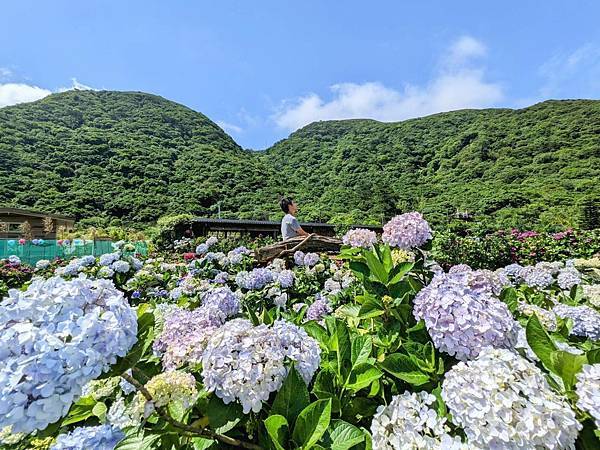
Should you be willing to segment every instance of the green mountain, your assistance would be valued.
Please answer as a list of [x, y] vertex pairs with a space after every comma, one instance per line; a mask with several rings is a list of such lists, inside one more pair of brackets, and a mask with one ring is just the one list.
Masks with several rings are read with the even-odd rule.
[[447, 221], [458, 210], [481, 216], [496, 226], [544, 226], [550, 224], [575, 224], [590, 203], [600, 198], [600, 100], [547, 101], [521, 110], [499, 109], [455, 111], [396, 123], [382, 123], [371, 120], [326, 121], [310, 124], [261, 153], [241, 149], [226, 133], [204, 115], [160, 97], [142, 93], [100, 91], [69, 91], [34, 102], [0, 109], [0, 204], [67, 214], [100, 222], [148, 223], [163, 215], [189, 212], [198, 215], [216, 215], [218, 204], [224, 217], [253, 218], [278, 217], [277, 196], [289, 192], [300, 202], [302, 219], [340, 222], [375, 222], [400, 212], [418, 208], [436, 223]]

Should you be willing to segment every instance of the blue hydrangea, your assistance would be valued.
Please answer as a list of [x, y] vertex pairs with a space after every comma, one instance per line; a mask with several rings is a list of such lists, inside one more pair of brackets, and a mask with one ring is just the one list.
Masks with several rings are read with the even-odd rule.
[[65, 434], [61, 434], [57, 437], [56, 441], [50, 448], [50, 450], [113, 450], [116, 446], [126, 435], [119, 429], [110, 425], [101, 425], [93, 427], [79, 427], [70, 432]]
[[553, 309], [554, 313], [564, 319], [572, 319], [573, 323], [572, 334], [594, 340], [600, 340], [600, 314], [594, 309], [584, 305], [578, 306], [572, 306], [564, 304], [557, 304]]
[[219, 287], [208, 290], [202, 294], [202, 308], [208, 311], [208, 313], [211, 317], [216, 318], [223, 322], [229, 317], [238, 314], [240, 310], [240, 299], [227, 287]]
[[294, 283], [294, 275], [292, 271], [290, 270], [284, 270], [278, 273], [277, 279], [281, 287], [281, 288], [286, 289], [292, 287]]
[[0, 429], [11, 425], [13, 432], [29, 432], [45, 428], [65, 415], [73, 402], [77, 400], [81, 394], [83, 386], [99, 376], [117, 361], [117, 357], [124, 357], [137, 340], [137, 316], [120, 291], [109, 280], [92, 280], [82, 277], [68, 281], [60, 277], [54, 277], [47, 280], [34, 279], [26, 291], [10, 290], [8, 296], [0, 304]]
[[120, 253], [118, 252], [113, 252], [115, 253], [110, 253], [101, 255], [99, 258], [99, 265], [104, 266], [109, 266], [114, 262], [120, 259]]
[[523, 267], [519, 273], [519, 277], [530, 287], [544, 289], [551, 285], [554, 281], [552, 274], [547, 270], [543, 268], [531, 266], [526, 266], [528, 267]]
[[79, 260], [79, 264], [84, 267], [88, 267], [94, 265], [96, 261], [95, 257], [92, 255], [88, 255], [81, 257]]
[[571, 267], [560, 270], [557, 277], [557, 282], [561, 289], [569, 290], [575, 286], [581, 284], [581, 276], [578, 270]]
[[196, 254], [202, 255], [207, 253], [209, 250], [209, 246], [205, 243], [200, 243], [196, 248]]
[[320, 259], [318, 253], [305, 253], [301, 251], [296, 251], [294, 254], [294, 260], [296, 265], [300, 266], [304, 266], [311, 267], [317, 264]]
[[112, 263], [112, 268], [115, 272], [120, 273], [128, 273], [131, 268], [130, 264], [128, 262], [121, 260], [119, 260]]
[[319, 321], [325, 316], [332, 312], [332, 308], [330, 303], [328, 299], [324, 296], [320, 294], [316, 294], [315, 300], [308, 308], [305, 316], [306, 320], [312, 320]]
[[245, 271], [239, 272], [236, 276], [236, 284], [240, 287], [244, 289], [251, 290], [257, 290], [261, 289], [270, 283], [274, 281], [274, 274], [269, 269], [265, 268], [256, 268], [249, 272]]
[[226, 284], [229, 278], [229, 274], [227, 272], [221, 271], [214, 277], [213, 282], [219, 284]]
[[10, 255], [8, 258], [8, 262], [13, 265], [20, 265], [21, 263], [21, 261], [19, 257], [15, 255]]

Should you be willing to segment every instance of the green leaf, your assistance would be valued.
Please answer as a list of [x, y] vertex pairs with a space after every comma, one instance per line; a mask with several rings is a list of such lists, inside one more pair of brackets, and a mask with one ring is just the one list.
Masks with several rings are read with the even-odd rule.
[[399, 353], [395, 353], [387, 356], [386, 359], [379, 364], [384, 370], [396, 377], [414, 386], [419, 386], [425, 384], [430, 381], [430, 377], [422, 372], [413, 360], [409, 356]]
[[576, 374], [581, 370], [582, 366], [588, 362], [586, 356], [582, 355], [577, 355], [564, 351], [555, 351], [550, 354], [550, 358], [553, 371], [560, 376], [563, 381], [566, 390], [571, 390], [576, 382]]
[[550, 357], [551, 353], [558, 350], [550, 337], [543, 327], [535, 314], [533, 314], [528, 321], [526, 328], [526, 336], [528, 344], [536, 355], [549, 370], [552, 370], [552, 362]]
[[387, 273], [388, 272], [389, 273], [393, 268], [393, 260], [390, 247], [386, 245], [382, 247], [379, 247], [380, 249], [379, 255], [382, 262]]
[[281, 388], [277, 393], [272, 406], [270, 415], [280, 415], [284, 417], [291, 423], [295, 420], [299, 413], [310, 403], [308, 390], [306, 384], [294, 366], [292, 366]]
[[356, 392], [369, 386], [374, 381], [381, 377], [383, 374], [380, 370], [371, 364], [367, 363], [363, 363], [352, 369], [345, 385], [346, 388]]
[[225, 433], [235, 427], [240, 421], [244, 417], [241, 406], [237, 403], [233, 402], [226, 405], [222, 400], [215, 396], [211, 396], [208, 405], [206, 413], [208, 417], [210, 426], [218, 433]]
[[586, 354], [588, 361], [589, 364], [595, 364], [600, 363], [600, 349], [595, 349], [587, 352]]
[[390, 274], [390, 279], [387, 285], [392, 285], [397, 283], [401, 281], [406, 274], [412, 270], [414, 266], [414, 262], [403, 262], [393, 268]]
[[315, 445], [321, 438], [327, 429], [329, 425], [331, 417], [331, 399], [325, 400], [318, 400], [312, 403], [301, 411], [296, 421], [293, 433], [293, 440], [300, 445], [302, 449], [308, 449]]
[[357, 427], [349, 423], [342, 420], [333, 420], [327, 432], [327, 448], [334, 450], [347, 450], [354, 446], [364, 442], [365, 436], [364, 432]]
[[106, 416], [106, 415], [108, 409], [105, 403], [101, 402], [97, 402], [92, 409], [92, 414], [100, 419], [101, 422], [103, 422]]
[[94, 399], [90, 397], [81, 397], [77, 402], [72, 405], [66, 418], [61, 422], [63, 426], [73, 424], [87, 419], [93, 415], [93, 409], [96, 403]]
[[377, 298], [373, 296], [368, 296], [359, 311], [358, 317], [361, 319], [366, 319], [375, 317], [383, 315], [385, 313], [385, 309], [382, 302]]
[[362, 335], [358, 335], [353, 338], [351, 344], [351, 361], [353, 368], [359, 364], [367, 362], [371, 354], [372, 350], [372, 342], [370, 336]]
[[301, 325], [309, 335], [318, 341], [321, 346], [326, 349], [328, 348], [329, 340], [329, 336], [326, 329], [319, 324], [315, 321], [309, 321]]
[[363, 280], [368, 278], [370, 274], [370, 272], [369, 268], [365, 263], [357, 261], [351, 261], [349, 264], [349, 268], [353, 271], [359, 280]]
[[344, 379], [346, 372], [350, 365], [351, 346], [349, 334], [346, 324], [342, 321], [327, 317], [326, 320], [326, 324], [331, 335], [328, 348], [336, 354], [336, 373]]
[[158, 448], [157, 442], [161, 436], [154, 434], [145, 435], [144, 429], [133, 429], [125, 435], [127, 436], [117, 444], [114, 450], [149, 450]]
[[264, 422], [270, 441], [277, 450], [284, 450], [289, 438], [289, 424], [285, 417], [281, 415], [270, 415]]
[[385, 285], [388, 281], [388, 274], [384, 266], [373, 251], [365, 251], [364, 254], [366, 260], [372, 276], [374, 276], [375, 280]]

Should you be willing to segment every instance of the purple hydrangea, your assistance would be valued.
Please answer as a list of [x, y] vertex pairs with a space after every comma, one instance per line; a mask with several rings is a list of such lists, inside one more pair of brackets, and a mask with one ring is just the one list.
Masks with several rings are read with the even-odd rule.
[[358, 229], [351, 229], [343, 236], [342, 241], [344, 244], [355, 248], [362, 248], [371, 249], [373, 245], [377, 243], [377, 237], [376, 233], [370, 230], [366, 229], [356, 228]]
[[304, 266], [311, 267], [315, 266], [319, 261], [320, 259], [319, 255], [316, 253], [306, 253], [304, 257]]
[[88, 450], [92, 449], [101, 450], [113, 450], [120, 441], [126, 436], [120, 429], [109, 425], [101, 425], [93, 427], [79, 427], [66, 434], [60, 434], [57, 438], [55, 442], [50, 448], [50, 450]]
[[308, 308], [305, 316], [306, 320], [312, 320], [319, 321], [325, 316], [331, 313], [333, 310], [329, 301], [326, 297], [320, 294], [316, 294], [315, 300]]
[[294, 273], [290, 270], [283, 270], [277, 275], [277, 279], [281, 287], [281, 288], [286, 289], [292, 287], [294, 283]]
[[303, 266], [304, 265], [304, 261], [305, 253], [301, 251], [296, 251], [294, 254], [294, 260], [295, 264], [299, 266]]
[[398, 247], [405, 250], [409, 250], [415, 248], [420, 247], [432, 238], [432, 231], [427, 221], [423, 218], [421, 214], [417, 212], [412, 212], [396, 216], [389, 221], [383, 228], [382, 241], [387, 244], [393, 247]]
[[581, 277], [579, 272], [577, 269], [569, 267], [561, 270], [558, 274], [557, 279], [558, 284], [561, 289], [569, 290], [575, 286], [581, 284]]
[[249, 272], [245, 271], [239, 272], [236, 276], [236, 284], [240, 287], [244, 289], [251, 290], [257, 290], [261, 289], [270, 283], [274, 281], [274, 275], [272, 271], [266, 268], [256, 268]]
[[423, 319], [436, 348], [461, 360], [474, 359], [485, 346], [512, 348], [517, 338], [517, 325], [506, 305], [493, 294], [494, 286], [481, 280], [477, 275], [473, 276], [466, 272], [457, 273], [436, 275], [430, 284], [419, 292], [414, 301], [413, 315], [418, 321]]
[[449, 273], [453, 273], [468, 272], [472, 271], [472, 269], [469, 265], [465, 264], [459, 264], [451, 267], [448, 271]]

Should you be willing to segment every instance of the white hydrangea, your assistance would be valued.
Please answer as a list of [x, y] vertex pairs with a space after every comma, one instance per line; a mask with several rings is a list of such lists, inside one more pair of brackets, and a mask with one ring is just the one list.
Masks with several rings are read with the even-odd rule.
[[533, 364], [510, 350], [487, 348], [482, 350], [477, 359], [467, 362], [460, 362], [447, 372], [443, 384], [442, 397], [452, 415], [453, 422], [463, 428], [469, 442], [481, 448], [504, 449], [573, 449], [579, 431], [582, 427], [568, 403], [551, 390], [542, 372]]
[[0, 427], [12, 425], [15, 432], [30, 432], [37, 429], [43, 429], [66, 414], [72, 404], [81, 395], [82, 389], [89, 381], [96, 378], [120, 357], [125, 355], [136, 341], [137, 327], [136, 313], [129, 305], [123, 295], [109, 280], [92, 280], [82, 277], [67, 281], [60, 277], [54, 277], [47, 280], [34, 279], [26, 291], [10, 290], [9, 295], [0, 305]]
[[320, 362], [318, 343], [295, 325], [277, 322], [271, 328], [263, 324], [255, 327], [247, 319], [235, 319], [226, 323], [214, 332], [209, 340], [202, 357], [202, 374], [206, 391], [213, 392], [227, 404], [237, 400], [241, 403], [244, 413], [251, 411], [258, 412], [262, 409], [262, 402], [268, 400], [270, 394], [280, 388], [288, 372], [287, 360], [294, 360], [305, 381], [309, 382]]
[[542, 325], [549, 331], [556, 331], [557, 327], [557, 323], [556, 314], [553, 312], [540, 307], [536, 305], [530, 304], [524, 302], [520, 302], [517, 308], [520, 313], [528, 317], [536, 314]]
[[599, 363], [591, 365], [587, 364], [583, 366], [581, 371], [576, 376], [578, 381], [576, 385], [576, 391], [578, 398], [577, 407], [589, 413], [594, 420], [596, 428], [600, 428], [600, 365]]
[[425, 392], [412, 393], [406, 392], [401, 395], [394, 396], [388, 406], [380, 405], [371, 423], [372, 443], [374, 450], [450, 450], [469, 449], [468, 445], [461, 442], [460, 437], [454, 437], [449, 434], [450, 429], [446, 424], [446, 419], [439, 417], [432, 407], [436, 400], [435, 396]]
[[584, 296], [587, 300], [589, 304], [596, 308], [600, 309], [600, 284], [596, 284], [594, 285], [583, 285], [582, 287]]

